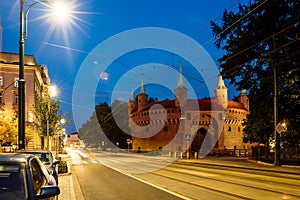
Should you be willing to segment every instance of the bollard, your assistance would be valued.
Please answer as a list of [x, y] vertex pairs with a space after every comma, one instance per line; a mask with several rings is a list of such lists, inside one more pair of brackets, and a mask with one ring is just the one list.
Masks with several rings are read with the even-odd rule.
[[197, 152], [195, 152], [194, 155], [194, 159], [197, 159]]
[[58, 166], [58, 174], [67, 173], [68, 172], [68, 168], [67, 163], [66, 161], [61, 161]]

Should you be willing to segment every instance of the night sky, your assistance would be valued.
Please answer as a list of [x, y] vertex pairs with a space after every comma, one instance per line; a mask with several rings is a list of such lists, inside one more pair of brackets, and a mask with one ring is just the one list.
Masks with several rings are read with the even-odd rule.
[[[131, 89], [138, 93], [142, 78], [145, 82], [146, 91], [150, 97], [156, 97], [160, 100], [174, 97], [173, 89], [177, 86], [178, 74], [181, 65], [185, 85], [189, 90], [189, 98], [201, 98], [210, 96], [202, 73], [210, 72], [212, 65], [205, 62], [199, 66], [193, 66], [192, 56], [184, 57], [178, 54], [182, 51], [187, 51], [189, 47], [188, 40], [174, 38], [174, 42], [169, 46], [176, 51], [169, 51], [165, 44], [162, 48], [155, 46], [145, 46], [139, 39], [146, 36], [137, 31], [145, 29], [152, 40], [160, 39], [172, 41], [173, 31], [193, 40], [203, 47], [207, 54], [215, 63], [218, 69], [218, 58], [223, 54], [213, 46], [213, 36], [209, 25], [211, 21], [221, 23], [221, 16], [224, 9], [237, 11], [238, 2], [247, 3], [247, 1], [230, 0], [226, 1], [218, 0], [203, 1], [195, 0], [186, 1], [176, 0], [155, 0], [151, 1], [135, 0], [111, 0], [107, 1], [99, 0], [91, 0], [81, 1], [69, 0], [72, 4], [67, 7], [72, 10], [68, 19], [63, 22], [53, 18], [46, 5], [37, 4], [30, 9], [28, 20], [28, 38], [25, 42], [25, 54], [35, 56], [37, 63], [47, 65], [52, 84], [56, 85], [62, 91], [58, 97], [61, 102], [61, 109], [65, 112], [70, 112], [72, 121], [66, 128], [67, 133], [75, 132], [80, 128], [81, 124], [87, 121], [93, 111], [94, 105], [105, 101], [109, 103], [116, 99], [129, 100]], [[2, 52], [18, 53], [19, 33], [19, 20], [20, 0], [0, 0], [0, 16], [2, 27]], [[238, 94], [233, 88], [227, 85], [229, 89], [229, 98], [231, 99]], [[77, 100], [75, 100], [80, 92], [82, 101], [92, 101], [93, 105], [89, 106]], [[124, 53], [124, 46], [135, 46], [140, 47]], [[163, 30], [170, 31], [170, 37], [159, 36]], [[26, 8], [35, 1], [26, 0]], [[79, 110], [83, 112], [80, 116], [72, 116]], [[95, 90], [90, 91], [90, 84], [94, 84]], [[208, 79], [218, 79], [214, 75]], [[122, 41], [117, 43], [115, 38]], [[126, 36], [128, 32], [132, 35]]]

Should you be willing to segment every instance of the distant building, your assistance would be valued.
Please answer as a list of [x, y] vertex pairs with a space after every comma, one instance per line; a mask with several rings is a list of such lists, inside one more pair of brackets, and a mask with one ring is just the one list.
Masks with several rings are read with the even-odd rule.
[[67, 134], [66, 146], [70, 147], [71, 146], [80, 146], [82, 143], [79, 137], [79, 134], [77, 132], [73, 132], [75, 133]]
[[219, 75], [219, 79], [215, 91], [215, 98], [209, 99], [187, 99], [187, 88], [183, 86], [182, 74], [180, 70], [178, 85], [174, 90], [176, 98], [171, 100], [148, 102], [148, 96], [145, 92], [144, 83], [142, 82], [139, 94], [135, 97], [132, 90], [131, 98], [128, 103], [129, 125], [131, 129], [132, 139], [132, 145], [133, 151], [140, 151], [147, 152], [161, 149], [168, 152], [181, 151], [188, 150], [189, 153], [199, 153], [205, 137], [215, 137], [218, 132], [222, 133], [218, 137], [216, 143], [212, 144], [213, 148], [212, 151], [231, 149], [248, 149], [252, 146], [248, 143], [243, 143], [244, 127], [243, 123], [249, 113], [249, 100], [245, 91], [241, 91], [237, 102], [228, 100], [228, 92], [221, 75]]
[[[34, 117], [33, 110], [37, 105], [36, 98], [37, 96], [48, 95], [48, 88], [50, 85], [50, 80], [48, 75], [47, 66], [37, 64], [34, 56], [29, 55], [25, 55], [24, 68], [24, 75], [26, 83], [25, 116], [25, 122], [26, 130], [31, 130], [28, 132], [26, 132], [26, 136], [25, 140], [27, 143], [25, 148], [40, 148], [43, 146], [42, 142], [43, 142], [42, 138], [37, 132], [34, 128]], [[8, 109], [12, 109], [18, 113], [18, 88], [19, 66], [19, 54], [0, 52], [0, 109], [4, 107], [4, 106]], [[29, 129], [28, 127], [33, 127]]]

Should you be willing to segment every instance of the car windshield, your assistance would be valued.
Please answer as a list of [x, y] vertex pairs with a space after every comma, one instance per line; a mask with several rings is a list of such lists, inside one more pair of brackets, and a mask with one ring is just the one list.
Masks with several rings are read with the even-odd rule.
[[27, 194], [26, 196], [25, 183], [24, 168], [22, 168], [20, 164], [1, 164], [0, 162], [0, 198], [3, 199], [26, 199]]

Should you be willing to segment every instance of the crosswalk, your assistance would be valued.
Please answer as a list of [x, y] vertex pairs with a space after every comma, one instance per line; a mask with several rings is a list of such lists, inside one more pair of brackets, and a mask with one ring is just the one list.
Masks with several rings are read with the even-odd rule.
[[73, 165], [87, 165], [96, 164], [100, 164], [102, 163], [96, 160], [74, 160], [76, 161], [72, 160], [71, 163]]

